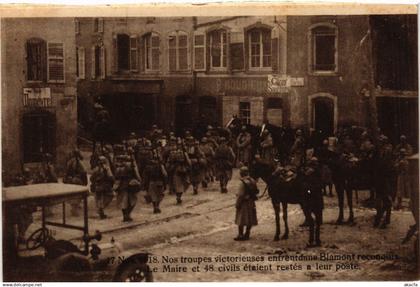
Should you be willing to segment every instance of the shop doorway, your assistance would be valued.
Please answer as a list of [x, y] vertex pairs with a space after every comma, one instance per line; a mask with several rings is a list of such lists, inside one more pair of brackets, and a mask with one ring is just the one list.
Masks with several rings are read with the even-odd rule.
[[321, 133], [323, 137], [330, 136], [334, 134], [334, 103], [332, 99], [325, 97], [319, 97], [312, 99], [312, 127]]
[[151, 94], [121, 93], [117, 94], [102, 96], [102, 103], [108, 111], [110, 115], [111, 127], [114, 140], [121, 140], [127, 137], [132, 131], [139, 135], [143, 135], [155, 122], [155, 95]]
[[37, 111], [35, 112], [28, 112], [23, 115], [23, 157], [25, 163], [38, 162], [42, 162], [44, 153], [48, 153], [54, 156], [55, 155], [56, 145], [55, 137], [56, 133], [56, 115], [47, 111]]
[[178, 136], [184, 135], [183, 134], [185, 130], [186, 129], [190, 129], [193, 127], [192, 114], [192, 100], [190, 96], [178, 96], [176, 97], [175, 120], [175, 131]]

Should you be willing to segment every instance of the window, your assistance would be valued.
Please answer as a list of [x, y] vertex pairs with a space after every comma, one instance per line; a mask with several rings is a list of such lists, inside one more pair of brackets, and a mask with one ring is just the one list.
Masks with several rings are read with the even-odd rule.
[[205, 42], [205, 34], [195, 34], [194, 37], [194, 69], [199, 71], [200, 70], [205, 70], [206, 64]]
[[27, 73], [27, 81], [45, 81], [46, 54], [46, 42], [43, 40], [34, 38], [27, 41], [26, 45]]
[[239, 114], [240, 118], [244, 124], [250, 124], [251, 122], [251, 111], [250, 102], [240, 102], [239, 105]]
[[170, 34], [168, 39], [169, 55], [168, 54], [169, 62], [169, 71], [179, 71], [188, 69], [188, 37], [187, 33], [181, 31], [177, 31]]
[[95, 18], [94, 21], [94, 32], [97, 33], [103, 33], [104, 29], [104, 23], [103, 18]]
[[117, 37], [117, 44], [118, 70], [121, 71], [128, 71], [130, 66], [129, 64], [130, 46], [130, 38], [128, 35], [124, 34], [118, 34]]
[[212, 69], [227, 69], [227, 32], [223, 29], [218, 29], [220, 30], [215, 30], [209, 33], [210, 51], [210, 64]]
[[77, 47], [76, 50], [76, 66], [77, 74], [76, 74], [79, 79], [84, 79], [85, 77], [85, 48], [83, 47]]
[[337, 72], [337, 56], [336, 52], [337, 48], [337, 30], [335, 26], [329, 25], [317, 25], [311, 29], [311, 35], [310, 33], [311, 41], [312, 54], [311, 61], [311, 70], [314, 72]]
[[256, 69], [271, 68], [271, 30], [267, 29], [252, 29], [248, 31], [249, 53], [249, 65], [250, 69]]
[[146, 34], [143, 38], [144, 42], [144, 49], [145, 53], [144, 56], [145, 70], [148, 71], [158, 71], [160, 66], [160, 38], [158, 34], [154, 33], [148, 33], [150, 34]]
[[48, 49], [47, 47], [48, 53], [48, 65], [47, 67], [48, 71], [47, 76], [48, 74], [48, 81], [51, 82], [64, 82], [64, 45], [63, 43], [53, 42], [48, 42]]

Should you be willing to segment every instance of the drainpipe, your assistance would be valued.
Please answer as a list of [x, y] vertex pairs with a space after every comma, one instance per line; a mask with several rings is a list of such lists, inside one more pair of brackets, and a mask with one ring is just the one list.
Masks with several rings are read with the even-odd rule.
[[[197, 73], [194, 68], [194, 59], [192, 58], [192, 78], [192, 92], [194, 99], [196, 96], [197, 76]], [[193, 31], [195, 32], [197, 28], [197, 17], [193, 17]], [[192, 52], [194, 48], [194, 32], [192, 39], [193, 43]]]

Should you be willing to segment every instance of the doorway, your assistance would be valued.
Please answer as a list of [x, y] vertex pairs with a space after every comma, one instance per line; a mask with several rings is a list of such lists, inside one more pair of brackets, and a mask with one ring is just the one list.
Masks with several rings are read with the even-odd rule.
[[175, 120], [175, 132], [177, 136], [182, 136], [185, 130], [186, 129], [191, 129], [193, 125], [192, 118], [192, 100], [190, 96], [178, 96], [176, 97]]
[[108, 111], [110, 115], [111, 126], [114, 136], [113, 135], [114, 140], [120, 140], [126, 138], [132, 131], [139, 135], [144, 134], [146, 130], [150, 129], [155, 121], [155, 100], [154, 102], [155, 95], [151, 94], [121, 93], [102, 96], [102, 101], [104, 106]]
[[321, 133], [323, 137], [332, 136], [334, 133], [334, 103], [332, 99], [325, 97], [319, 97], [312, 99], [312, 127]]
[[56, 118], [55, 114], [45, 111], [37, 111], [35, 112], [30, 112], [23, 115], [23, 157], [25, 163], [36, 162], [42, 162], [44, 153], [48, 153], [54, 156], [55, 153]]

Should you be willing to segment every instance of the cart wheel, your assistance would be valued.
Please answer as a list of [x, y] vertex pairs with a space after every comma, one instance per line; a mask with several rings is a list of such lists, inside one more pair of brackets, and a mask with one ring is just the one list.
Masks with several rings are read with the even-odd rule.
[[30, 235], [26, 242], [26, 246], [28, 250], [34, 250], [38, 248], [44, 244], [50, 236], [50, 233], [48, 229], [46, 228], [39, 228]]
[[121, 282], [153, 282], [153, 277], [148, 265], [144, 263], [139, 263], [135, 261], [130, 261], [132, 262], [127, 262], [120, 271], [118, 275], [114, 279], [114, 281]]

